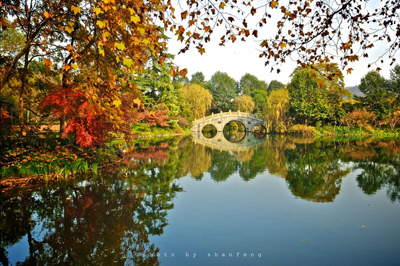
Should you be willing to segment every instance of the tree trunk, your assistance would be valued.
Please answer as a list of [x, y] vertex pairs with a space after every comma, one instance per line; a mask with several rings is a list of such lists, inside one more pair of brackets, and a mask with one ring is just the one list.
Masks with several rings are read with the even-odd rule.
[[26, 54], [25, 52], [24, 61], [24, 66], [21, 79], [21, 86], [19, 98], [19, 121], [21, 129], [21, 135], [25, 135], [25, 131], [24, 114], [24, 103], [23, 96], [25, 91], [27, 80], [27, 74], [28, 70], [29, 60], [30, 47], [28, 47]]

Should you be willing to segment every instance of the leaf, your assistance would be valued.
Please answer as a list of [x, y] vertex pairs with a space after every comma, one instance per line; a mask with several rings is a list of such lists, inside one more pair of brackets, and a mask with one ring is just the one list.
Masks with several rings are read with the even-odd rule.
[[252, 6], [251, 13], [253, 16], [254, 16], [257, 10], [253, 7]]
[[179, 74], [181, 74], [179, 75], [185, 77], [186, 76], [188, 72], [186, 68], [181, 70], [180, 70]]
[[324, 85], [324, 81], [322, 79], [318, 79], [317, 81], [317, 85], [322, 88], [325, 84]]
[[81, 8], [77, 7], [73, 5], [71, 7], [71, 11], [73, 11], [75, 15], [76, 15], [76, 14], [81, 12]]
[[52, 16], [47, 12], [42, 13], [44, 14], [46, 18], [50, 18]]
[[67, 64], [65, 64], [63, 68], [63, 69], [65, 72], [69, 70], [70, 68], [71, 70], [71, 66]]
[[3, 18], [0, 18], [2, 26], [2, 28], [4, 31], [7, 27], [8, 23], [7, 19], [2, 17]]
[[351, 74], [351, 73], [353, 69], [354, 68], [350, 68], [348, 69], [347, 70], [347, 74]]
[[138, 98], [137, 98], [133, 100], [133, 103], [138, 107], [140, 107], [141, 103], [141, 100]]
[[221, 2], [219, 6], [219, 8], [224, 9], [225, 5], [226, 6], [225, 2]]
[[358, 61], [359, 59], [358, 55], [351, 55], [353, 56], [349, 56], [348, 59], [350, 62]]
[[143, 28], [139, 27], [136, 29], [140, 32], [138, 33], [145, 34], [145, 30]]
[[67, 45], [66, 49], [70, 52], [73, 50], [73, 46], [69, 45]]
[[278, 2], [276, 1], [271, 1], [270, 6], [271, 8], [275, 8], [278, 4]]
[[287, 46], [286, 43], [280, 42], [279, 45], [280, 49], [283, 49]]
[[187, 15], [188, 15], [188, 11], [185, 11], [181, 13], [181, 18], [182, 20], [186, 19]]
[[50, 70], [52, 69], [53, 65], [51, 60], [47, 58], [45, 58], [44, 61], [45, 67]]
[[100, 45], [98, 48], [99, 54], [105, 56], [105, 53], [102, 47]]
[[130, 18], [132, 22], [136, 24], [141, 21], [140, 17], [138, 16], [131, 16]]
[[115, 43], [114, 46], [118, 49], [122, 51], [126, 48], [124, 44], [125, 43]]
[[122, 101], [121, 103], [121, 100], [117, 99], [118, 100], [114, 100], [113, 103], [117, 108], [121, 105]]
[[65, 27], [65, 30], [69, 33], [71, 33], [74, 29], [74, 28], [68, 25], [68, 26]]
[[96, 23], [100, 28], [104, 28], [105, 26], [105, 22], [103, 21], [97, 21], [97, 23]]
[[123, 64], [128, 67], [131, 67], [133, 63], [133, 60], [128, 58], [126, 58], [123, 60]]
[[94, 8], [93, 10], [95, 13], [97, 15], [103, 11], [99, 8]]
[[79, 68], [80, 67], [76, 64], [71, 64], [71, 67], [75, 69], [75, 70]]

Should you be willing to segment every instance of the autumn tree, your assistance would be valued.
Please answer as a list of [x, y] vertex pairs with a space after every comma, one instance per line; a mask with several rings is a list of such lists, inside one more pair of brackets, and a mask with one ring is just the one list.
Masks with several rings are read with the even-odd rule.
[[188, 84], [181, 89], [182, 95], [183, 103], [187, 105], [193, 114], [193, 118], [202, 118], [211, 107], [211, 102], [212, 104], [213, 97], [209, 91], [197, 84]]
[[[180, 11], [181, 23], [175, 25], [171, 19], [166, 22], [184, 45], [180, 52], [186, 52], [193, 44], [200, 53], [205, 53], [206, 44], [215, 33], [215, 27], [224, 27], [225, 31], [220, 38], [220, 45], [224, 45], [226, 42], [245, 41], [249, 38], [257, 38], [260, 42], [260, 57], [264, 57], [267, 65], [278, 66], [277, 72], [280, 72], [279, 66], [290, 58], [303, 66], [323, 62], [339, 61], [350, 73], [353, 69], [349, 67], [350, 63], [369, 56], [368, 52], [375, 46], [384, 43], [386, 47], [379, 52], [378, 59], [374, 58], [371, 63], [376, 63], [386, 56], [394, 63], [395, 56], [400, 47], [399, 34], [399, 19], [400, 8], [398, 1], [388, 0], [373, 4], [369, 1], [333, 1], [329, 0], [315, 1], [293, 1], [285, 2], [270, 0], [260, 3], [254, 1], [238, 4], [236, 0], [216, 1], [202, 0], [200, 1], [188, 1]], [[263, 28], [265, 27], [277, 29], [269, 35]]]
[[242, 94], [234, 99], [232, 103], [233, 109], [252, 113], [254, 109], [255, 105], [255, 104], [251, 97], [245, 94]]
[[210, 81], [206, 84], [206, 88], [210, 91], [213, 97], [212, 108], [215, 112], [224, 111], [228, 111], [232, 106], [232, 101], [236, 96], [238, 92], [236, 87], [236, 83], [234, 79], [230, 77], [227, 73], [225, 73], [218, 71], [212, 76]]

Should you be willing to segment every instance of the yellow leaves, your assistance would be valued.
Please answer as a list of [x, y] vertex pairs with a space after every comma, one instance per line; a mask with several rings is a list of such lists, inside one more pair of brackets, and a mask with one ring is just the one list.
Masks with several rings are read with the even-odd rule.
[[65, 30], [69, 33], [70, 33], [75, 29], [71, 26], [69, 25], [65, 27]]
[[130, 8], [129, 7], [130, 14], [133, 15], [135, 13], [134, 9]]
[[149, 38], [148, 40], [147, 38], [143, 40], [143, 42], [146, 46], [149, 42]]
[[50, 70], [52, 69], [53, 65], [51, 60], [47, 58], [45, 58], [44, 61], [45, 67]]
[[105, 53], [101, 45], [98, 45], [98, 50], [100, 55], [105, 56]]
[[73, 50], [73, 46], [69, 45], [67, 45], [66, 49], [70, 52]]
[[128, 58], [126, 58], [123, 60], [123, 64], [129, 68], [132, 66], [133, 62], [133, 60]]
[[137, 98], [133, 100], [133, 104], [137, 106], [138, 107], [142, 106], [141, 105], [141, 100], [138, 98]]
[[46, 18], [50, 18], [52, 16], [47, 12], [45, 12], [43, 13]]
[[351, 74], [351, 73], [353, 69], [354, 68], [350, 68], [348, 69], [347, 70], [347, 74]]
[[232, 43], [236, 41], [236, 36], [233, 34], [231, 35]]
[[113, 103], [117, 108], [122, 104], [121, 100], [117, 99], [118, 100], [114, 100]]
[[98, 14], [99, 16], [99, 12], [100, 13], [103, 11], [99, 8], [94, 8], [93, 10], [97, 16]]
[[79, 68], [79, 66], [78, 65], [73, 63], [72, 65], [71, 63], [71, 67], [75, 69], [75, 70]]
[[104, 28], [106, 24], [105, 21], [97, 21], [96, 26], [97, 24], [100, 28]]
[[220, 9], [224, 9], [225, 5], [226, 6], [225, 2], [221, 2], [219, 6]]
[[107, 37], [111, 36], [110, 35], [110, 33], [106, 31], [102, 33], [102, 39], [105, 41], [107, 41]]
[[114, 46], [118, 49], [122, 51], [126, 48], [124, 44], [125, 43], [120, 42], [122, 43], [115, 43]]
[[139, 27], [136, 29], [140, 32], [138, 33], [145, 34], [145, 30], [143, 28]]
[[278, 4], [278, 1], [271, 1], [270, 6], [272, 8], [276, 8], [274, 7], [278, 6], [279, 2]]
[[81, 12], [81, 8], [77, 7], [73, 5], [71, 7], [71, 11], [73, 11], [75, 15], [76, 15], [76, 14]]
[[139, 16], [131, 16], [130, 18], [132, 22], [136, 24], [140, 22], [141, 20]]
[[286, 43], [280, 42], [279, 44], [279, 48], [283, 50], [287, 45]]

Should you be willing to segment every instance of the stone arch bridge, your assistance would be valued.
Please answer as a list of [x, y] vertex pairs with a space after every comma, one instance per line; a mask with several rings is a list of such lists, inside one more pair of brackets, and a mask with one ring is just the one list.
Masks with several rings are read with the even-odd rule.
[[226, 124], [232, 121], [239, 121], [245, 126], [246, 132], [251, 132], [256, 125], [264, 126], [264, 121], [261, 119], [249, 114], [246, 112], [234, 112], [228, 111], [230, 112], [222, 112], [218, 114], [213, 114], [209, 116], [198, 119], [195, 120], [192, 129], [193, 132], [201, 132], [204, 126], [209, 124], [214, 125], [218, 132], [222, 132]]

